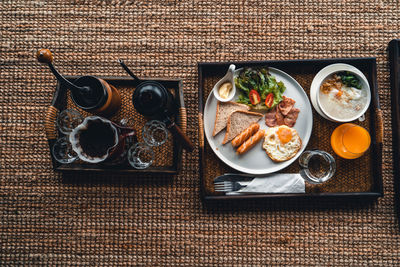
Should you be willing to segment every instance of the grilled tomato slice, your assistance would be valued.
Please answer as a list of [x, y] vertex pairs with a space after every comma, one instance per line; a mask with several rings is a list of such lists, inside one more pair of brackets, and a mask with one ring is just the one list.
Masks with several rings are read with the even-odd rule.
[[274, 102], [274, 95], [273, 93], [269, 93], [266, 98], [265, 100], [265, 104], [267, 108], [271, 108]]
[[252, 105], [256, 105], [260, 103], [261, 99], [259, 93], [254, 89], [249, 92], [249, 98]]

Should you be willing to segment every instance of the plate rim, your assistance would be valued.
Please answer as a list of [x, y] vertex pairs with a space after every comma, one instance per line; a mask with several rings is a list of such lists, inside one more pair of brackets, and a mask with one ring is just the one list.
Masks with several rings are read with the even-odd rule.
[[[236, 170], [245, 173], [253, 175], [264, 175], [274, 173], [283, 169], [287, 167], [293, 163], [301, 154], [305, 149], [312, 135], [313, 123], [312, 105], [308, 96], [306, 92], [302, 86], [292, 76], [285, 72], [279, 69], [272, 67], [267, 68], [275, 71], [292, 80], [294, 84], [300, 88], [302, 92], [305, 96], [306, 102], [310, 108], [311, 111], [310, 116], [311, 116], [310, 121], [310, 129], [302, 141], [302, 146], [299, 150], [294, 157], [273, 168], [271, 170], [265, 171], [265, 169], [261, 170], [256, 170], [243, 167], [239, 166], [227, 159], [218, 151], [211, 145], [210, 138], [207, 134], [205, 127], [206, 127], [206, 114], [207, 113], [203, 112], [203, 132], [206, 137], [208, 145], [210, 146], [213, 152], [223, 163]], [[210, 97], [213, 97], [212, 90], [208, 95], [208, 96], [204, 105], [204, 112], [206, 109], [206, 107], [210, 100]], [[235, 73], [240, 70], [245, 67], [235, 70]]]

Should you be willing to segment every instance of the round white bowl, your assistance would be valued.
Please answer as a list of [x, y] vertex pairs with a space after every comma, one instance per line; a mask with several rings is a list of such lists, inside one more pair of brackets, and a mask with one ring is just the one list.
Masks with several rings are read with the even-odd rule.
[[[350, 122], [358, 119], [362, 120], [362, 119], [370, 104], [371, 100], [371, 96], [370, 87], [367, 79], [361, 71], [355, 67], [348, 64], [340, 63], [329, 65], [324, 68], [320, 70], [314, 78], [312, 82], [310, 90], [310, 94], [311, 102], [314, 108], [322, 117], [331, 121], [338, 122]], [[321, 84], [323, 84], [327, 78], [333, 74], [342, 71], [348, 71], [355, 75], [360, 81], [362, 85], [362, 90], [366, 90], [367, 94], [367, 103], [359, 112], [356, 116], [350, 117], [345, 119], [341, 119], [337, 118], [330, 114], [320, 105], [319, 100], [319, 92]]]

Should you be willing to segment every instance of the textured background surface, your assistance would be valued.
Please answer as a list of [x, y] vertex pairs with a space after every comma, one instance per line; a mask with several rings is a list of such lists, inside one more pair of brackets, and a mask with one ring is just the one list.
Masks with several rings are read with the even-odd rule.
[[[253, 265], [260, 264], [308, 265], [397, 265], [400, 252], [399, 231], [393, 208], [393, 181], [391, 153], [389, 72], [386, 48], [391, 39], [400, 37], [399, 22], [400, 8], [396, 1], [307, 1], [220, 1], [131, 1], [4, 1], [0, 1], [0, 137], [0, 261], [2, 265], [43, 264], [110, 266], [115, 265]], [[205, 208], [200, 200], [197, 151], [185, 156], [181, 174], [170, 179], [158, 178], [97, 175], [63, 176], [52, 171], [43, 126], [43, 114], [50, 101], [56, 82], [47, 68], [36, 63], [34, 56], [35, 50], [45, 47], [55, 52], [55, 63], [64, 74], [126, 75], [114, 60], [124, 58], [139, 76], [183, 78], [188, 116], [188, 133], [197, 144], [197, 61], [206, 61], [325, 58], [330, 57], [377, 57], [380, 98], [385, 118], [384, 155], [384, 198], [369, 206], [334, 209], [324, 209], [317, 205], [299, 203], [292, 209], [263, 209], [250, 202], [244, 211], [211, 211]]]

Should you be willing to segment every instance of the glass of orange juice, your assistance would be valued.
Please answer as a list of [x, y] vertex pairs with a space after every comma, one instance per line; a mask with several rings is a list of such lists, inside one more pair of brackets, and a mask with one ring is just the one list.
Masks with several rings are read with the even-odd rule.
[[333, 132], [331, 136], [331, 144], [332, 148], [337, 155], [343, 158], [348, 159], [354, 159], [358, 158], [363, 155], [370, 145], [371, 141], [370, 135], [368, 131], [364, 128], [358, 125], [350, 123], [346, 123], [337, 127]]

